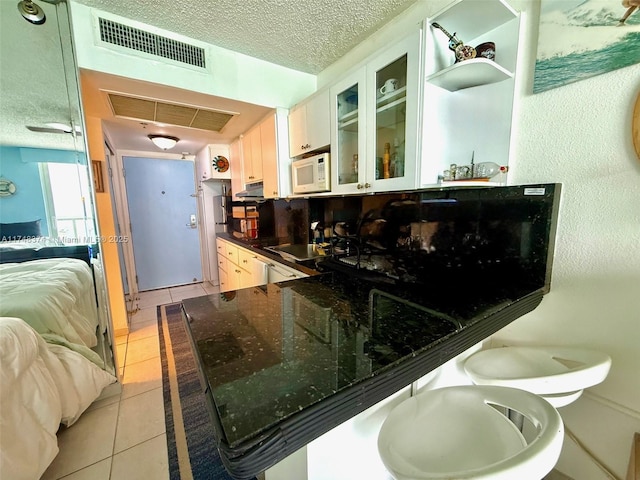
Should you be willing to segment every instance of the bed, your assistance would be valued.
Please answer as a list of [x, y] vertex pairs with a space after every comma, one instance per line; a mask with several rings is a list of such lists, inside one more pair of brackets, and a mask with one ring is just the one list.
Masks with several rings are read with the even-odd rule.
[[92, 256], [92, 249], [87, 246], [68, 246], [52, 245], [48, 239], [36, 245], [33, 240], [20, 239], [0, 243], [0, 468], [3, 478], [19, 479], [39, 479], [58, 452], [56, 433], [60, 425], [71, 426], [107, 386], [116, 381], [110, 344], [105, 347], [104, 337], [108, 332], [105, 316], [96, 302], [105, 302], [106, 297], [101, 288], [96, 289], [95, 278], [102, 273]]

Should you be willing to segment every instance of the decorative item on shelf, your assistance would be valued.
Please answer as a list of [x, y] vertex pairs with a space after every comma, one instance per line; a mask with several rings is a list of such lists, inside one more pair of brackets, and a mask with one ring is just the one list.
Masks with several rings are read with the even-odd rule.
[[508, 168], [499, 165], [494, 162], [481, 162], [474, 165], [473, 172], [473, 179], [489, 179], [497, 175], [501, 172], [503, 168]]
[[448, 170], [444, 170], [443, 174], [441, 177], [442, 181], [488, 181], [490, 180], [495, 181], [496, 177], [500, 176], [499, 183], [504, 183], [506, 173], [508, 172], [508, 167], [499, 165], [493, 162], [481, 162], [476, 164], [466, 165], [451, 164]]
[[475, 47], [476, 53], [476, 58], [484, 58], [495, 61], [495, 42], [485, 42]]
[[384, 144], [383, 163], [383, 178], [386, 179], [390, 178], [390, 158], [391, 160], [390, 151], [390, 142], [389, 144], [388, 142]]
[[399, 85], [399, 83], [397, 79], [393, 78], [388, 78], [385, 82], [383, 86], [379, 89], [379, 93], [384, 96], [393, 92], [398, 89]]
[[229, 160], [225, 157], [221, 155], [219, 155], [214, 157], [212, 161], [212, 165], [216, 171], [222, 173], [226, 172], [229, 168]]
[[358, 155], [357, 153], [353, 155], [353, 163], [352, 170], [356, 177], [357, 179], [358, 169]]
[[471, 59], [476, 57], [476, 50], [473, 46], [466, 45], [457, 37], [455, 31], [453, 35], [436, 22], [432, 22], [432, 26], [441, 30], [449, 39], [449, 49], [453, 51], [456, 59], [456, 63], [460, 61]]
[[400, 142], [398, 138], [394, 138], [394, 151], [391, 157], [390, 173], [392, 177], [396, 178], [404, 176], [404, 152], [403, 146]]

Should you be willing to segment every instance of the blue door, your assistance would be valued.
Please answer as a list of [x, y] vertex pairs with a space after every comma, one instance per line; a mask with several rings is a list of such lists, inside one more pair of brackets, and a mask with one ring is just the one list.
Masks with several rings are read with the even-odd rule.
[[202, 281], [202, 270], [199, 237], [196, 218], [196, 207], [194, 171], [194, 163], [189, 161], [133, 157], [123, 157], [125, 172], [125, 179], [135, 263], [139, 291], [143, 291]]

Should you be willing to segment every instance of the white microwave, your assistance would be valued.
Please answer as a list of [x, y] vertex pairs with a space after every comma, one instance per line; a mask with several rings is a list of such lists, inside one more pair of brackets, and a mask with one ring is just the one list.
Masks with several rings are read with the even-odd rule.
[[292, 179], [293, 193], [295, 194], [330, 191], [330, 157], [329, 153], [324, 153], [293, 161], [292, 164]]

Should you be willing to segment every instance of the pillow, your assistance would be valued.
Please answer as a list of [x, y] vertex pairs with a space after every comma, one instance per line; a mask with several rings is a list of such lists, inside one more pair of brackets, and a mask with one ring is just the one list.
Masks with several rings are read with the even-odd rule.
[[28, 238], [41, 237], [41, 219], [28, 222], [6, 223], [0, 223], [0, 241], [13, 241]]

